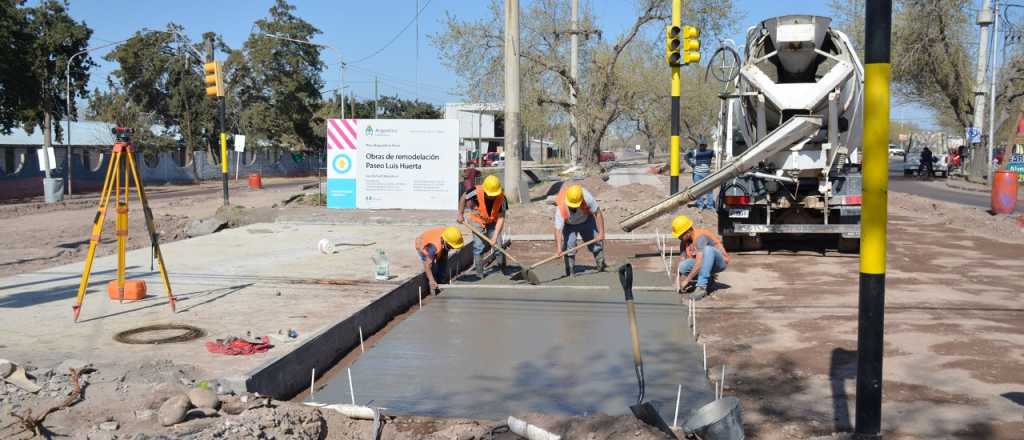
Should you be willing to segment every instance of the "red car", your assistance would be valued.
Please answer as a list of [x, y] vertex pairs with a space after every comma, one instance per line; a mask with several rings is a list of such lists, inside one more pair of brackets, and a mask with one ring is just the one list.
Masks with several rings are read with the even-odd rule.
[[614, 161], [616, 160], [616, 157], [614, 153], [610, 151], [602, 151], [599, 156], [599, 162], [603, 162]]

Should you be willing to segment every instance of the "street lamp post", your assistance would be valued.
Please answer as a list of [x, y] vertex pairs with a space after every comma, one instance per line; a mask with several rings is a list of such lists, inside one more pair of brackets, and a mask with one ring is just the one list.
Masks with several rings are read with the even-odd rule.
[[265, 36], [277, 39], [329, 49], [336, 55], [339, 61], [339, 82], [340, 80], [339, 90], [341, 90], [342, 101], [341, 110], [341, 118], [345, 120], [344, 89], [344, 70], [346, 65], [338, 49], [331, 45], [307, 41], [269, 33], [260, 31], [259, 34]]
[[[66, 163], [67, 185], [67, 194], [72, 196], [72, 188], [71, 180], [72, 176], [71, 127], [70, 71], [70, 66], [72, 62], [76, 57], [90, 53], [94, 51], [121, 44], [130, 40], [136, 36], [80, 51], [70, 56], [66, 64], [66, 69], [65, 73], [66, 79], [66, 108], [68, 113], [66, 124], [66, 147], [67, 159]], [[184, 39], [184, 36], [178, 31], [172, 28], [168, 30], [154, 30], [144, 28], [140, 30], [140, 34], [153, 32], [166, 33], [172, 33]], [[197, 57], [199, 53], [193, 48], [189, 47]]]

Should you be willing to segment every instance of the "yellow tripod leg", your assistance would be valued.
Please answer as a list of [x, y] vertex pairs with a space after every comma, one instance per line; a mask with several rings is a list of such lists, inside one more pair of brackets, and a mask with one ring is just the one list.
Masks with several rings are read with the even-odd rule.
[[84, 298], [95, 254], [96, 248], [101, 238], [103, 225], [110, 198], [110, 192], [114, 189], [113, 175], [121, 156], [117, 153], [114, 153], [110, 160], [104, 181], [98, 208], [91, 231], [89, 247], [86, 258], [81, 279], [76, 298], [76, 302], [73, 306], [73, 320], [77, 321]]
[[128, 156], [128, 166], [131, 171], [136, 188], [138, 198], [142, 207], [148, 232], [150, 236], [151, 244], [154, 249], [154, 254], [157, 259], [158, 265], [167, 296], [173, 313], [176, 312], [176, 299], [172, 292], [172, 289], [161, 252], [151, 209], [149, 208], [143, 184], [138, 174], [136, 163], [130, 151]]
[[124, 176], [122, 177], [120, 168], [114, 171], [118, 174], [116, 192], [117, 196], [116, 203], [116, 219], [115, 224], [116, 228], [117, 250], [117, 288], [119, 303], [123, 303], [125, 286], [126, 254], [126, 242], [128, 234], [128, 198], [129, 184], [127, 167], [129, 163], [122, 161], [121, 166], [124, 170]]

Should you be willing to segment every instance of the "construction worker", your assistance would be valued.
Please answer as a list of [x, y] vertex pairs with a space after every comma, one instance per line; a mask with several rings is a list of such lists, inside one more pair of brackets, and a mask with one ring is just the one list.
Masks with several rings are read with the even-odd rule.
[[452, 226], [448, 227], [436, 227], [423, 232], [415, 241], [415, 247], [423, 264], [424, 272], [428, 280], [431, 291], [438, 291], [438, 280], [448, 281], [446, 276], [448, 251], [460, 249], [465, 243], [461, 232], [457, 227]]
[[732, 259], [723, 246], [719, 237], [708, 229], [694, 227], [692, 219], [680, 214], [672, 220], [672, 234], [680, 240], [680, 254], [685, 253], [685, 259], [679, 264], [676, 290], [681, 293], [685, 288], [695, 281], [695, 289], [688, 297], [694, 300], [700, 300], [708, 295], [709, 282], [714, 275], [725, 270]]
[[[460, 199], [457, 219], [460, 224], [465, 222], [464, 211], [468, 203], [471, 203], [472, 213], [468, 215], [473, 224], [468, 226], [475, 227], [497, 245], [502, 246], [500, 235], [502, 231], [507, 204], [499, 178], [494, 175], [489, 175], [483, 181], [483, 185], [477, 185]], [[482, 240], [476, 239], [473, 246], [474, 260], [474, 269], [479, 279], [484, 278], [484, 267], [483, 254], [491, 246]], [[499, 266], [504, 268], [506, 263], [503, 254], [498, 253]]]
[[[710, 174], [712, 162], [714, 158], [714, 151], [708, 150], [706, 141], [702, 135], [698, 141], [698, 146], [696, 150], [691, 150], [687, 152], [686, 161], [690, 166], [692, 170], [692, 180], [694, 184], [705, 178]], [[710, 191], [697, 199], [696, 205], [700, 210], [709, 209], [715, 209], [715, 204], [714, 197]]]
[[556, 208], [554, 216], [554, 233], [557, 253], [563, 254], [566, 276], [575, 276], [575, 250], [566, 252], [567, 249], [573, 249], [577, 244], [577, 233], [585, 242], [597, 239], [587, 247], [594, 255], [598, 271], [605, 271], [606, 265], [603, 248], [603, 241], [605, 237], [605, 226], [603, 214], [600, 210], [596, 199], [586, 190], [579, 185], [572, 185], [567, 188], [563, 188], [556, 197]]

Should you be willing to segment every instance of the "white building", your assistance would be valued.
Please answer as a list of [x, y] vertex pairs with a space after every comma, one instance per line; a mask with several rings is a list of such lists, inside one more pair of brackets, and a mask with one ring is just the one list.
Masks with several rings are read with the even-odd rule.
[[457, 119], [459, 123], [460, 149], [460, 155], [464, 160], [469, 152], [476, 152], [481, 154], [490, 151], [497, 151], [498, 146], [503, 145], [504, 139], [496, 135], [496, 123], [498, 116], [503, 110], [503, 104], [499, 103], [445, 103], [444, 119]]

